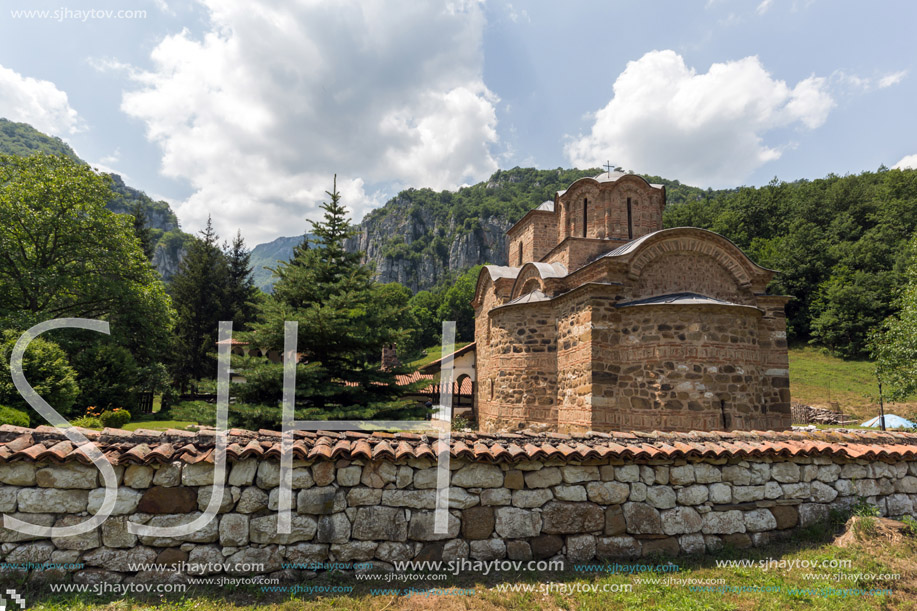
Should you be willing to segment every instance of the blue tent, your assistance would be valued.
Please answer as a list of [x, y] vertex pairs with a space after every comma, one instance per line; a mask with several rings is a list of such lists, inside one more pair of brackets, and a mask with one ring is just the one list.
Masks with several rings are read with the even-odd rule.
[[[892, 414], [887, 414], [885, 417], [886, 428], [913, 428], [917, 427], [917, 423], [912, 422], [899, 416]], [[865, 427], [880, 428], [881, 426], [881, 416], [878, 416], [863, 423], [861, 426]]]

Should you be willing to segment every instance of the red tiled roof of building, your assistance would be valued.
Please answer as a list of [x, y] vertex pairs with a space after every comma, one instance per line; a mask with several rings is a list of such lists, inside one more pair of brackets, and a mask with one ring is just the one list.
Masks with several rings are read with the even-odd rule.
[[[818, 430], [773, 432], [623, 432], [570, 435], [554, 433], [452, 433], [450, 451], [452, 457], [493, 462], [517, 462], [523, 459], [559, 458], [568, 460], [713, 458], [827, 456], [855, 459], [917, 460], [917, 433], [852, 430]], [[180, 460], [186, 463], [213, 462], [215, 430], [203, 429], [197, 433], [177, 430], [157, 431], [140, 429], [133, 431], [106, 428], [102, 432], [80, 429], [115, 464], [148, 464]], [[415, 457], [436, 458], [437, 433], [415, 433], [295, 431], [294, 454], [297, 458], [364, 459]], [[33, 429], [4, 425], [0, 429], [0, 462], [20, 461], [90, 462], [86, 453], [69, 441], [60, 429], [44, 425]], [[227, 456], [231, 461], [249, 458], [279, 458], [281, 450], [281, 432], [267, 430], [251, 431], [232, 429], [228, 433]]]

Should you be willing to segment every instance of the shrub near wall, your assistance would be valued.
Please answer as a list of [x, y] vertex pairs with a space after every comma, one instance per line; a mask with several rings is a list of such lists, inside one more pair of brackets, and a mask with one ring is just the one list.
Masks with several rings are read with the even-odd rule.
[[[292, 533], [277, 533], [280, 434], [231, 431], [226, 495], [217, 518], [195, 533], [177, 539], [128, 533], [127, 522], [169, 527], [196, 519], [211, 498], [213, 479], [213, 433], [106, 431], [89, 434], [114, 463], [120, 485], [114, 514], [99, 528], [77, 537], [40, 538], [0, 529], [0, 554], [5, 563], [84, 563], [71, 577], [78, 582], [163, 580], [164, 573], [130, 566], [139, 563], [198, 563], [210, 572], [249, 573], [255, 564], [261, 573], [296, 579], [305, 575], [287, 563], [371, 561], [376, 569], [392, 570], [395, 562], [407, 560], [562, 559], [569, 563], [713, 552], [727, 543], [738, 547], [760, 545], [827, 518], [832, 508], [850, 508], [861, 496], [889, 517], [913, 516], [917, 497], [917, 435], [864, 433], [675, 433], [564, 436], [456, 434], [452, 439], [449, 533], [435, 534], [436, 439], [418, 435], [306, 433], [297, 437], [293, 477]], [[97, 469], [55, 429], [0, 426], [0, 511], [43, 526], [73, 525], [98, 510], [104, 496]], [[64, 571], [33, 572], [31, 580], [68, 578]]]

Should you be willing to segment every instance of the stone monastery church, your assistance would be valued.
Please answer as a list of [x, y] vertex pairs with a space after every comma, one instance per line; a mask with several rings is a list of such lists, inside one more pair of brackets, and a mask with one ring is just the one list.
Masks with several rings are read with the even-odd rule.
[[508, 231], [509, 266], [487, 266], [481, 270], [473, 300], [476, 316], [473, 371], [478, 422], [482, 430], [542, 423], [562, 432], [625, 430], [783, 430], [791, 424], [784, 304], [789, 298], [765, 294], [765, 288], [775, 272], [758, 266], [730, 241], [715, 233], [697, 228], [662, 229], [662, 215], [666, 200], [665, 186], [650, 184], [638, 175], [611, 172], [580, 180], [529, 212]]

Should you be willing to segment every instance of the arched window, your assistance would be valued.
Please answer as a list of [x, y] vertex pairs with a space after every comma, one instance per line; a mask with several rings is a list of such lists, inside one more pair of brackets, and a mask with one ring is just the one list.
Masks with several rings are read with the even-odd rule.
[[584, 197], [583, 208], [583, 238], [587, 237], [587, 225], [588, 199]]
[[494, 392], [495, 387], [493, 378], [490, 381], [490, 399], [493, 400], [494, 398]]
[[520, 241], [518, 245], [518, 265], [521, 267], [523, 263], [523, 245], [521, 241]]
[[632, 204], [631, 199], [632, 198], [628, 197], [626, 202], [627, 206], [627, 215], [628, 231], [628, 235], [629, 239], [633, 239], [633, 233], [632, 210]]

